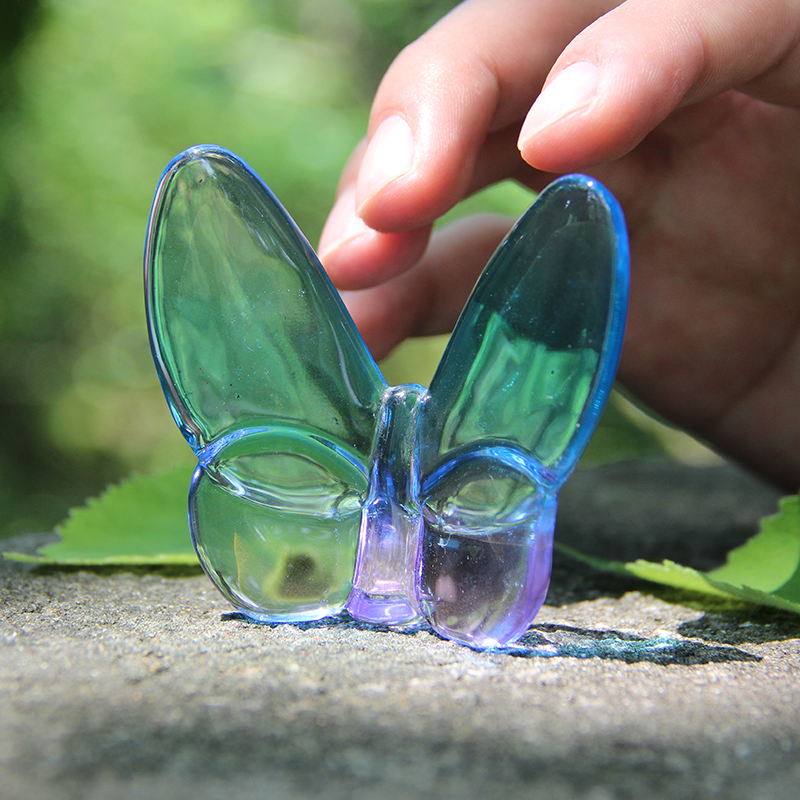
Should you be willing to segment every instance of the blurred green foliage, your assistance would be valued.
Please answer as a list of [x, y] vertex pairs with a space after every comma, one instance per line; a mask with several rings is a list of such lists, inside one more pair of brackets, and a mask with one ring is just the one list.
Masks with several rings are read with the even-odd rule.
[[133, 469], [146, 471], [190, 456], [166, 411], [154, 374], [144, 327], [141, 281], [141, 255], [147, 214], [158, 177], [169, 160], [184, 147], [207, 141], [225, 145], [247, 159], [268, 181], [313, 242], [318, 237], [344, 161], [365, 130], [369, 103], [382, 73], [394, 55], [455, 3], [414, 0], [271, 0], [130, 0], [41, 0], [40, 6], [20, 0], [6, 7], [0, 40], [0, 237], [0, 535], [53, 526], [71, 505]]
[[[129, 0], [40, 0], [39, 4], [17, 0], [8, 4], [0, 45], [0, 362], [0, 536], [52, 527], [69, 507], [132, 470], [150, 471], [191, 456], [168, 414], [155, 377], [145, 331], [141, 282], [141, 253], [148, 210], [159, 175], [173, 155], [193, 144], [208, 142], [224, 145], [241, 155], [265, 178], [313, 243], [317, 239], [347, 155], [365, 131], [369, 105], [381, 76], [396, 53], [456, 4], [453, 0]], [[472, 203], [517, 214], [530, 199], [521, 189], [502, 185]], [[402, 350], [389, 366], [389, 378], [424, 380], [425, 360]], [[438, 356], [439, 342], [422, 346], [431, 364]]]

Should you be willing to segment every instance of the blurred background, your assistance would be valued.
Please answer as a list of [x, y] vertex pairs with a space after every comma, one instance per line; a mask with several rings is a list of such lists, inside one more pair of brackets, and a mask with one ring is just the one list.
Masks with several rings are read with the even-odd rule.
[[[456, 4], [447, 0], [172, 0], [5, 0], [0, 46], [0, 537], [53, 528], [71, 507], [132, 471], [147, 472], [190, 460], [191, 453], [172, 422], [156, 380], [146, 336], [141, 283], [143, 236], [153, 192], [166, 162], [187, 146], [208, 142], [223, 145], [246, 159], [274, 190], [313, 244], [317, 241], [346, 157], [365, 131], [369, 105], [382, 74], [398, 52]], [[665, 452], [684, 460], [705, 462], [714, 456], [686, 436], [659, 424], [617, 395], [586, 457], [587, 463]], [[383, 366], [390, 383], [428, 381], [444, 344], [442, 339], [413, 342], [397, 350]], [[469, 200], [454, 214], [480, 208], [518, 215], [533, 199], [524, 189], [505, 183]]]

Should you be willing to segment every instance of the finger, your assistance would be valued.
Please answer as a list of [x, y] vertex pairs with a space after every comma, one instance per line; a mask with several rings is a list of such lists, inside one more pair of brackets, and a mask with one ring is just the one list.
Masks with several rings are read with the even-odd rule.
[[413, 266], [424, 253], [430, 233], [430, 226], [399, 234], [384, 234], [369, 228], [355, 213], [355, 184], [366, 147], [364, 139], [355, 149], [344, 168], [338, 189], [337, 199], [322, 232], [318, 249], [320, 259], [333, 283], [341, 290], [354, 290], [366, 288], [391, 278]]
[[719, 0], [676, 0], [667, 4], [659, 0], [628, 0], [584, 29], [558, 58], [543, 89], [526, 118], [518, 142], [524, 159], [536, 169], [556, 172], [583, 168], [616, 158], [630, 151], [677, 107], [705, 99], [732, 88], [741, 88], [761, 99], [793, 105], [800, 105], [800, 74], [797, 43], [800, 38], [800, 11], [791, 0], [763, 0], [754, 14], [751, 4]]
[[[340, 186], [339, 195], [322, 232], [318, 250], [321, 261], [335, 285], [341, 290], [355, 290], [377, 285], [398, 275], [415, 265], [425, 251], [431, 231], [430, 223], [421, 228], [392, 234], [380, 233], [368, 227], [356, 213], [354, 181], [363, 151], [362, 147], [350, 160], [344, 171]], [[521, 183], [538, 191], [552, 181], [555, 176], [535, 171], [521, 159], [516, 146], [518, 132], [516, 127], [510, 127], [489, 136], [474, 170], [471, 183], [467, 191], [468, 195], [507, 177], [513, 177]]]
[[[454, 205], [474, 185], [476, 161], [488, 137], [512, 126], [518, 127], [540, 89], [557, 55], [581, 29], [617, 3], [611, 0], [467, 0], [400, 54], [382, 81], [372, 108], [368, 145], [357, 180], [357, 211], [370, 228], [388, 232], [404, 231], [427, 225]], [[511, 175], [520, 163], [519, 156], [509, 148], [505, 150], [514, 159], [505, 167]]]
[[466, 217], [436, 231], [424, 256], [414, 268], [376, 287], [356, 292], [345, 292], [342, 296], [368, 346], [376, 359], [382, 359], [398, 344], [406, 338], [447, 332], [455, 323], [480, 273], [511, 226], [512, 220], [495, 216]]
[[355, 186], [351, 185], [341, 191], [322, 232], [319, 248], [320, 259], [334, 284], [340, 289], [347, 290], [362, 289], [388, 280], [413, 266], [421, 257], [427, 245], [431, 229], [430, 225], [403, 233], [382, 233], [371, 229], [355, 214]]

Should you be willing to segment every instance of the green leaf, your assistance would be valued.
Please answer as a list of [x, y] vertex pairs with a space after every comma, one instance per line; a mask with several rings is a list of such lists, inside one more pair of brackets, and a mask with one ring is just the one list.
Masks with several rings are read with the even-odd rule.
[[630, 575], [674, 588], [734, 599], [800, 613], [800, 496], [782, 498], [778, 514], [762, 519], [759, 533], [743, 545], [731, 551], [725, 565], [707, 574], [666, 560], [660, 564], [641, 560], [625, 563], [610, 561], [586, 555], [562, 545], [556, 545], [562, 552], [599, 569]]
[[73, 509], [68, 518], [57, 530], [61, 537], [60, 541], [44, 546], [35, 556], [3, 552], [3, 557], [15, 560], [49, 564], [92, 566], [101, 565], [141, 565], [145, 566], [196, 565], [197, 559], [191, 543], [187, 520], [187, 496], [192, 469], [182, 464], [170, 471], [148, 476], [135, 476], [109, 489], [100, 497], [88, 500], [85, 506]]
[[736, 585], [746, 585], [763, 592], [775, 594], [800, 603], [800, 581], [797, 576], [800, 563], [800, 497], [792, 496], [781, 499], [778, 514], [763, 518], [759, 533], [743, 545], [729, 553], [727, 563], [708, 574], [714, 580]]

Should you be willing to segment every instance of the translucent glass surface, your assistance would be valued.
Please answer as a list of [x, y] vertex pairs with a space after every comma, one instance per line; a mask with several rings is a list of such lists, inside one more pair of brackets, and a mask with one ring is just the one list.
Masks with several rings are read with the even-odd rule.
[[146, 307], [154, 359], [170, 410], [199, 461], [189, 494], [189, 525], [200, 560], [210, 578], [237, 609], [257, 620], [292, 621], [322, 618], [344, 610], [364, 621], [399, 624], [424, 616], [441, 635], [479, 648], [505, 645], [524, 634], [542, 603], [548, 586], [557, 495], [589, 439], [611, 386], [622, 342], [627, 294], [627, 242], [620, 207], [604, 188], [586, 176], [568, 176], [551, 185], [523, 216], [490, 261], [461, 316], [429, 391], [419, 386], [387, 387], [311, 248], [265, 184], [238, 157], [216, 146], [199, 146], [182, 153], [167, 168], [157, 190], [149, 225], [145, 258]]

